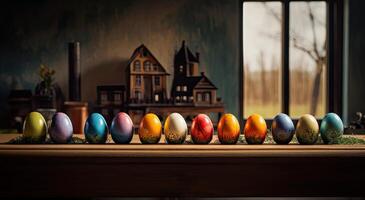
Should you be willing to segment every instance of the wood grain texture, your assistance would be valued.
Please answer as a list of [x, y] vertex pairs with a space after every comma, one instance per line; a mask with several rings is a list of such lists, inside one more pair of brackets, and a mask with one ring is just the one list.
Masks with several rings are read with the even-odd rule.
[[228, 197], [251, 196], [364, 196], [365, 192], [362, 187], [362, 183], [365, 178], [363, 171], [365, 167], [365, 145], [313, 145], [309, 146], [299, 145], [218, 145], [214, 144], [204, 145], [169, 145], [165, 144], [147, 145], [136, 144], [124, 145], [111, 144], [99, 145], [20, 145], [0, 144], [0, 197], [138, 197]]

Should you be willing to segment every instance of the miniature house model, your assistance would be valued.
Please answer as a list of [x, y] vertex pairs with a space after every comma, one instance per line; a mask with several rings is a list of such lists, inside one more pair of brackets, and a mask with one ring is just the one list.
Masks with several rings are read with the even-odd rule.
[[217, 89], [215, 85], [205, 76], [204, 72], [199, 73], [199, 52], [193, 55], [189, 48], [185, 45], [185, 41], [183, 41], [182, 46], [179, 51], [175, 54], [174, 61], [174, 78], [172, 87], [171, 96], [175, 103], [188, 104], [205, 105], [216, 104], [216, 93]]
[[141, 45], [134, 51], [128, 63], [127, 70], [129, 75], [127, 78], [128, 90], [127, 92], [128, 98], [131, 102], [142, 103], [162, 103], [167, 101], [166, 84], [166, 79], [169, 74], [167, 73], [165, 69], [148, 49], [145, 45]]

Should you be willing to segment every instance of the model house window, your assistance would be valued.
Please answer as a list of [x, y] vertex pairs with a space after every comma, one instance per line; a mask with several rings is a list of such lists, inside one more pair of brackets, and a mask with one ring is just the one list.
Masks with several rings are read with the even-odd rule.
[[181, 90], [181, 87], [180, 86], [176, 86], [176, 91], [180, 92], [179, 91]]
[[135, 91], [135, 98], [139, 100], [143, 99], [142, 98], [142, 95], [140, 91]]
[[183, 96], [182, 98], [185, 103], [187, 100], [187, 96]]
[[156, 86], [160, 86], [160, 77], [156, 76], [158, 77], [155, 77], [155, 84]]
[[145, 61], [144, 64], [144, 71], [150, 71], [151, 69], [151, 62], [149, 61]]
[[334, 18], [333, 11], [329, 12], [330, 4], [335, 1], [288, 1], [243, 1], [242, 34], [243, 66], [242, 91], [243, 97], [242, 102], [243, 114], [245, 118], [254, 113], [259, 113], [266, 118], [272, 118], [278, 113], [283, 112], [288, 113], [292, 117], [298, 117], [308, 112], [318, 117], [322, 117], [328, 110], [328, 97], [330, 93], [327, 86], [332, 80], [329, 76], [329, 69], [334, 70], [334, 62], [329, 67], [329, 59], [334, 58], [329, 56], [329, 46], [334, 44], [333, 33], [327, 30], [334, 27]]
[[136, 71], [141, 71], [141, 62], [139, 60], [135, 60], [137, 61], [134, 61], [134, 66], [133, 64], [134, 68], [133, 70]]
[[153, 69], [154, 71], [158, 71], [158, 67], [157, 64], [153, 64]]
[[114, 104], [121, 104], [122, 103], [121, 98], [121, 93], [114, 93]]
[[136, 86], [141, 86], [141, 75], [137, 75], [136, 78]]
[[210, 93], [208, 92], [206, 93], [205, 94], [205, 101], [210, 101]]
[[189, 98], [189, 102], [192, 102], [193, 100], [193, 96], [190, 96]]
[[176, 99], [179, 103], [180, 100], [180, 96], [177, 96]]
[[157, 94], [155, 94], [155, 102], [158, 102], [159, 100], [159, 95]]
[[185, 84], [183, 87], [182, 85], [182, 89], [185, 93], [187, 90], [187, 86]]
[[181, 64], [179, 67], [179, 71], [182, 72], [183, 72], [183, 66]]
[[102, 91], [101, 94], [100, 98], [101, 102], [101, 104], [104, 104], [108, 102], [108, 93], [106, 91]]
[[199, 102], [203, 101], [202, 94], [203, 93], [197, 93], [197, 101]]

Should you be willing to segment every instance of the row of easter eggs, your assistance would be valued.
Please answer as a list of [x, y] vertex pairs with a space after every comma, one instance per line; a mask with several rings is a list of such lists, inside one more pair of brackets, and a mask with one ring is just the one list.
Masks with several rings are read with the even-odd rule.
[[[343, 123], [339, 116], [334, 113], [329, 113], [323, 118], [320, 128], [314, 116], [307, 114], [303, 115], [298, 121], [296, 129], [290, 117], [285, 114], [281, 113], [274, 118], [271, 129], [274, 141], [279, 144], [288, 144], [292, 139], [295, 134], [300, 144], [313, 144], [318, 140], [319, 133], [325, 143], [336, 143], [343, 133]], [[109, 132], [109, 129], [103, 116], [97, 113], [92, 113], [88, 118], [85, 124], [84, 130], [85, 138], [88, 143], [105, 143]], [[180, 144], [184, 142], [189, 129], [183, 117], [178, 113], [172, 113], [167, 118], [164, 125], [164, 133], [167, 142], [171, 144]], [[138, 134], [141, 142], [145, 144], [151, 144], [160, 142], [162, 130], [162, 125], [158, 117], [155, 114], [149, 113], [145, 115], [140, 123]], [[115, 117], [112, 122], [110, 129], [111, 136], [115, 143], [125, 144], [130, 142], [133, 136], [133, 123], [130, 117], [125, 112], [120, 112]], [[66, 143], [70, 142], [73, 132], [72, 124], [69, 118], [66, 114], [59, 112], [53, 116], [51, 125], [48, 131], [53, 142], [58, 143]], [[247, 143], [252, 144], [262, 144], [266, 138], [267, 132], [267, 126], [265, 121], [259, 114], [253, 114], [248, 118], [243, 131]], [[191, 137], [194, 143], [199, 144], [208, 144], [212, 140], [214, 129], [213, 124], [208, 116], [204, 114], [199, 114], [194, 119], [191, 126]], [[237, 143], [240, 133], [240, 126], [238, 121], [234, 115], [230, 114], [224, 114], [219, 121], [218, 126], [218, 139], [223, 144], [233, 144]], [[34, 141], [44, 141], [47, 133], [47, 126], [45, 121], [41, 114], [36, 112], [31, 112], [27, 117], [24, 123], [23, 130], [24, 137], [30, 138]]]

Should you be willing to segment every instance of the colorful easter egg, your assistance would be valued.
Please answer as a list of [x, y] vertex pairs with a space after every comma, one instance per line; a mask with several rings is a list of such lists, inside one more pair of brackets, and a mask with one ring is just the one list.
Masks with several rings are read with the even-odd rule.
[[107, 139], [108, 131], [108, 127], [106, 122], [104, 118], [101, 114], [97, 113], [93, 113], [87, 118], [84, 129], [85, 138], [88, 143], [95, 144], [105, 143]]
[[165, 122], [164, 127], [164, 132], [166, 141], [170, 144], [180, 144], [184, 142], [188, 131], [187, 125], [183, 117], [178, 113], [173, 113], [169, 115]]
[[342, 136], [344, 131], [344, 128], [343, 123], [341, 119], [337, 114], [333, 113], [329, 113], [325, 115], [325, 116], [322, 120], [320, 127], [320, 134], [322, 139], [324, 143], [329, 144], [337, 144]]
[[45, 141], [47, 132], [47, 125], [45, 120], [43, 116], [38, 112], [32, 112], [27, 115], [23, 124], [23, 136], [25, 137], [26, 141], [28, 141], [32, 143], [41, 143]]
[[240, 126], [238, 121], [234, 115], [230, 114], [224, 114], [219, 121], [218, 126], [218, 138], [221, 144], [236, 144], [239, 138], [240, 132]]
[[197, 144], [208, 144], [212, 140], [214, 129], [213, 125], [210, 119], [207, 115], [203, 114], [198, 114], [194, 119], [191, 126], [191, 137], [194, 143]]
[[115, 143], [122, 144], [128, 144], [132, 140], [133, 134], [133, 123], [129, 115], [123, 112], [119, 112], [114, 118], [111, 124], [110, 131], [112, 138]]
[[297, 124], [295, 134], [299, 143], [302, 144], [315, 144], [318, 138], [319, 132], [319, 126], [316, 119], [312, 115], [308, 114], [304, 114], [306, 115], [301, 116]]
[[248, 144], [262, 144], [264, 141], [266, 137], [267, 131], [267, 126], [265, 121], [263, 117], [257, 114], [250, 115], [246, 122], [244, 128], [244, 135], [246, 140]]
[[292, 139], [295, 132], [295, 128], [293, 123], [289, 116], [283, 113], [279, 113], [274, 119], [272, 125], [271, 130], [273, 137], [274, 141], [278, 144], [288, 144]]
[[158, 116], [152, 113], [149, 113], [145, 115], [140, 123], [138, 134], [139, 132], [139, 136], [140, 140], [143, 144], [154, 144], [159, 142], [161, 137], [162, 126]]
[[55, 143], [68, 143], [71, 141], [73, 132], [73, 127], [70, 119], [69, 118], [66, 114], [61, 112], [57, 112], [57, 113], [53, 115], [51, 125], [49, 129], [49, 133], [51, 140]]

